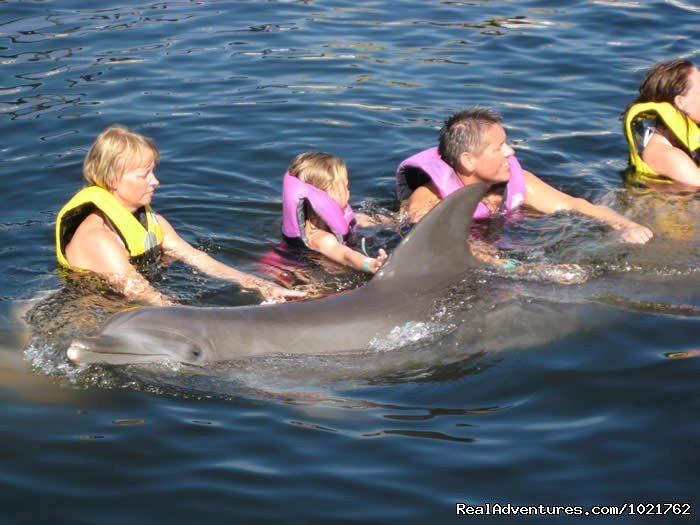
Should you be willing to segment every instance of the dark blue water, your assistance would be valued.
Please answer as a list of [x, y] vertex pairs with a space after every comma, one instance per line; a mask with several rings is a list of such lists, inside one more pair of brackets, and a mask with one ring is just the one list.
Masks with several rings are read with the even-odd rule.
[[[627, 163], [618, 117], [647, 68], [656, 61], [681, 56], [699, 61], [700, 8], [692, 1], [482, 1], [460, 2], [166, 1], [157, 3], [0, 0], [0, 172], [4, 205], [0, 217], [0, 319], [3, 342], [0, 352], [0, 508], [3, 523], [387, 523], [455, 519], [455, 503], [533, 505], [622, 505], [626, 503], [690, 503], [692, 516], [558, 517], [456, 517], [470, 522], [567, 523], [578, 522], [697, 523], [698, 456], [700, 285], [697, 197], [665, 199], [622, 188], [619, 173]], [[528, 217], [493, 234], [497, 246], [518, 257], [549, 262], [578, 262], [595, 276], [583, 286], [563, 287], [539, 280], [515, 281], [484, 273], [448, 298], [442, 318], [406, 327], [361, 356], [301, 358], [285, 355], [200, 369], [186, 367], [73, 369], [63, 354], [72, 336], [93, 330], [109, 313], [125, 306], [117, 297], [79, 297], [64, 291], [54, 261], [53, 222], [57, 210], [81, 185], [81, 161], [97, 132], [117, 121], [154, 138], [161, 150], [160, 186], [153, 204], [188, 241], [246, 272], [279, 241], [280, 178], [292, 156], [312, 148], [336, 153], [348, 162], [353, 205], [376, 204], [393, 210], [393, 169], [406, 155], [433, 144], [443, 119], [454, 110], [477, 102], [500, 110], [523, 165], [560, 189], [609, 205], [653, 228], [657, 238], [643, 248], [621, 245], [613, 232], [578, 217]], [[237, 305], [257, 300], [229, 284], [206, 279], [176, 265], [157, 275], [157, 286], [191, 304]], [[30, 305], [35, 306], [31, 327], [19, 320]]]

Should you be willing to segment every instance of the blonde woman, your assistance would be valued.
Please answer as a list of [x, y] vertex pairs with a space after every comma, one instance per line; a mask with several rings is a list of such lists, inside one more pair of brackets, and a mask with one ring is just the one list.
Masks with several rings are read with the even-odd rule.
[[56, 251], [59, 264], [68, 269], [81, 272], [93, 272], [107, 280], [114, 289], [130, 299], [142, 301], [154, 305], [173, 305], [175, 301], [153, 288], [137, 268], [149, 263], [158, 261], [163, 254], [197, 268], [209, 276], [236, 281], [243, 287], [257, 289], [267, 300], [282, 300], [287, 297], [301, 297], [303, 293], [283, 288], [275, 284], [231, 268], [191, 245], [179, 236], [167, 220], [152, 210], [150, 204], [159, 182], [154, 171], [159, 159], [159, 152], [153, 141], [120, 125], [113, 125], [104, 130], [93, 143], [84, 161], [83, 174], [88, 185], [78, 192], [59, 212], [56, 223]]

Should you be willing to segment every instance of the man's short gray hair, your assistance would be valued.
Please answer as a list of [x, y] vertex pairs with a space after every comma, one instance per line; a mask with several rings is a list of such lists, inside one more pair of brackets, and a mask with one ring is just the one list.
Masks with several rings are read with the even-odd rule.
[[458, 165], [460, 155], [464, 152], [469, 152], [477, 155], [481, 153], [485, 146], [485, 136], [489, 126], [502, 123], [502, 116], [497, 112], [488, 108], [479, 106], [473, 106], [456, 112], [446, 120], [440, 132], [439, 143], [439, 154], [445, 162], [454, 168]]

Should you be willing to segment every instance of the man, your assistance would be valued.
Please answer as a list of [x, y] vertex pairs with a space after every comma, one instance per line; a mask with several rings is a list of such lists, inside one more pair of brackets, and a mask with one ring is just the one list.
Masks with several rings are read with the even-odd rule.
[[593, 204], [582, 198], [576, 198], [557, 190], [520, 166], [511, 147], [506, 143], [506, 133], [501, 123], [501, 116], [496, 111], [481, 107], [472, 107], [460, 111], [448, 118], [440, 132], [439, 147], [425, 150], [403, 161], [397, 171], [397, 189], [398, 197], [411, 222], [417, 222], [443, 198], [461, 187], [479, 182], [487, 183], [490, 187], [474, 214], [474, 218], [486, 218], [499, 214], [506, 214], [511, 210], [523, 205], [545, 214], [561, 211], [571, 211], [592, 217], [621, 232], [622, 240], [631, 243], [644, 244], [654, 236], [651, 230], [626, 218], [607, 207]]

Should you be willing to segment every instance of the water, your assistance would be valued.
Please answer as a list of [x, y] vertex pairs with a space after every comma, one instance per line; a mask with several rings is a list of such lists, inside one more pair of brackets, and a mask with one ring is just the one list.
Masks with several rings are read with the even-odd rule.
[[[647, 67], [659, 60], [682, 56], [698, 61], [699, 8], [693, 1], [656, 1], [286, 2], [203, 1], [123, 2], [117, 8], [93, 1], [0, 1], [0, 166], [5, 204], [0, 221], [1, 288], [0, 409], [0, 499], [5, 523], [229, 523], [423, 522], [455, 516], [456, 502], [532, 505], [621, 505], [625, 503], [697, 503], [698, 450], [698, 200], [662, 199], [623, 189], [618, 174], [627, 164], [619, 117]], [[52, 235], [55, 212], [81, 184], [81, 161], [97, 132], [117, 121], [155, 138], [162, 155], [155, 206], [187, 240], [246, 272], [279, 241], [280, 178], [292, 156], [306, 149], [326, 150], [345, 158], [350, 168], [352, 203], [393, 207], [393, 169], [406, 155], [433, 144], [442, 121], [451, 111], [476, 102], [499, 109], [523, 165], [559, 189], [613, 206], [653, 228], [658, 237], [644, 248], [619, 245], [614, 233], [580, 217], [530, 217], [490, 233], [500, 248], [523, 259], [584, 264], [594, 276], [586, 285], [569, 287], [484, 274], [445, 299], [444, 317], [401, 327], [362, 356], [302, 358], [287, 355], [227, 364], [207, 370], [173, 367], [75, 370], [64, 358], [65, 345], [74, 334], [88, 331], [125, 304], [116, 297], [79, 299], [65, 293], [44, 301], [31, 331], [16, 318], [24, 306], [63, 287], [55, 266]], [[158, 286], [192, 304], [236, 305], [256, 302], [255, 297], [175, 265], [158, 275]], [[565, 517], [465, 517], [473, 522], [572, 523], [579, 518]], [[619, 520], [635, 523], [698, 522], [695, 516], [628, 516]]]

